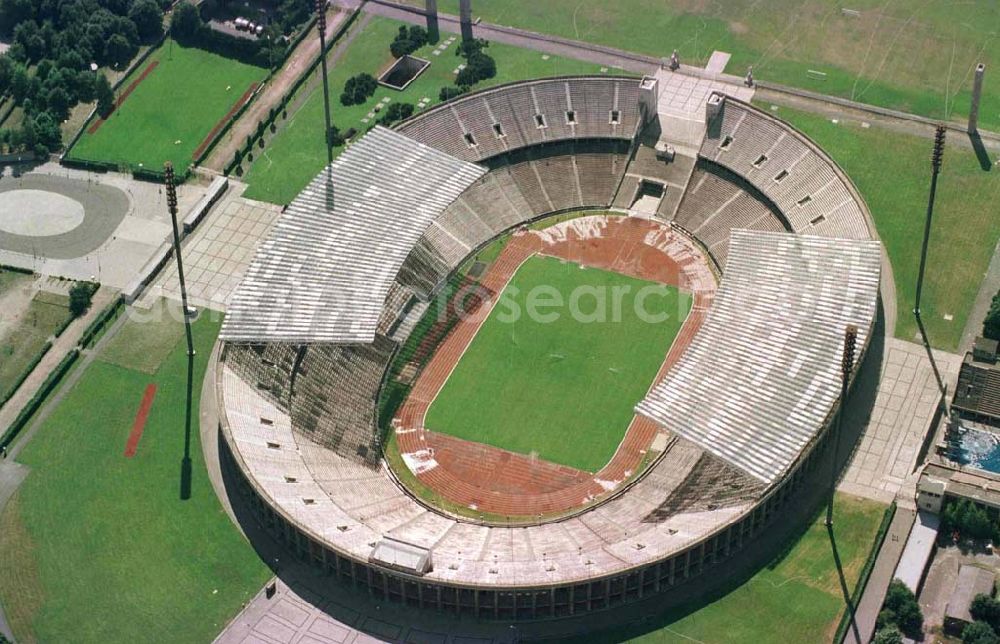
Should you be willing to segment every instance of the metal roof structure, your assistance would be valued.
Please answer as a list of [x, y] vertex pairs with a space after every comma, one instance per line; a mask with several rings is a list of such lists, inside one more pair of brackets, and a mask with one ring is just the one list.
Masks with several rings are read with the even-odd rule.
[[297, 196], [278, 220], [268, 239], [260, 246], [244, 278], [232, 297], [220, 337], [228, 342], [372, 343], [386, 297], [399, 268], [428, 225], [457, 197], [487, 170], [422, 144], [380, 125], [350, 146]]
[[788, 470], [808, 443], [822, 430], [840, 395], [842, 344], [847, 324], [858, 326], [858, 345], [865, 347], [876, 316], [880, 269], [880, 244], [876, 241], [847, 240], [733, 229], [727, 267], [710, 312], [695, 340], [666, 377], [637, 406], [637, 411], [765, 483], [774, 483]]

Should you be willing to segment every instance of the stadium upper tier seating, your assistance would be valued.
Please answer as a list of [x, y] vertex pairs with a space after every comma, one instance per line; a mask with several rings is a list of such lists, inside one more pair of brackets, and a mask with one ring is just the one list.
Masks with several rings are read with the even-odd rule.
[[719, 115], [710, 123], [700, 152], [701, 156], [729, 169], [755, 186], [781, 210], [792, 230], [797, 233], [854, 239], [867, 239], [873, 237], [863, 206], [863, 202], [849, 181], [829, 158], [805, 137], [786, 124], [757, 109], [726, 96]]
[[425, 299], [473, 250], [506, 230], [549, 212], [585, 207], [604, 208], [611, 204], [626, 165], [628, 149], [627, 142], [588, 139], [535, 146], [494, 158], [489, 165], [494, 168], [474, 183], [430, 225], [404, 263], [398, 280]]
[[538, 80], [500, 86], [464, 96], [421, 113], [398, 126], [397, 131], [415, 140], [467, 161], [479, 161], [528, 146], [564, 140], [603, 138], [633, 140], [641, 121], [638, 103], [639, 78], [573, 77]]
[[779, 232], [787, 230], [781, 214], [764, 200], [758, 197], [753, 190], [733, 174], [710, 167], [702, 162], [694, 171], [687, 189], [680, 203], [674, 222], [701, 242], [708, 250], [719, 266], [725, 268], [731, 231], [738, 228]]

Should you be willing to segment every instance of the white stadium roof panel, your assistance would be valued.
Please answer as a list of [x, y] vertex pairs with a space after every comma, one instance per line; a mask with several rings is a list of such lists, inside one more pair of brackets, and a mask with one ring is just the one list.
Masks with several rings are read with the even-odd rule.
[[228, 342], [293, 342], [372, 343], [386, 297], [399, 268], [428, 225], [486, 170], [379, 126], [349, 147], [298, 195], [278, 220], [268, 239], [260, 246], [244, 278], [231, 299], [220, 337]]
[[733, 229], [727, 267], [708, 316], [692, 344], [666, 377], [637, 406], [637, 411], [769, 485], [782, 477], [809, 442], [820, 432], [839, 395], [842, 347], [845, 328], [849, 323], [858, 326], [858, 347], [864, 347], [875, 318], [880, 274], [880, 244], [876, 241], [847, 240]]

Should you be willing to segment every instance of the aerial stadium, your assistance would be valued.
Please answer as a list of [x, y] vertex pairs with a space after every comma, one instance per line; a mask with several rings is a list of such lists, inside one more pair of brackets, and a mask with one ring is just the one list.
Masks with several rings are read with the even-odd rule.
[[[349, 145], [283, 212], [229, 303], [215, 379], [224, 450], [261, 522], [301, 558], [377, 597], [482, 619], [525, 620], [583, 614], [654, 596], [716, 569], [767, 532], [796, 489], [810, 481], [840, 406], [844, 329], [857, 328], [858, 356], [863, 359], [879, 310], [882, 251], [866, 205], [848, 178], [822, 150], [794, 128], [749, 104], [736, 86], [664, 73], [641, 78], [561, 77], [508, 84], [460, 96], [389, 128], [375, 127]], [[666, 322], [606, 328], [578, 323], [503, 326], [500, 303], [531, 287], [553, 283], [660, 288]]]

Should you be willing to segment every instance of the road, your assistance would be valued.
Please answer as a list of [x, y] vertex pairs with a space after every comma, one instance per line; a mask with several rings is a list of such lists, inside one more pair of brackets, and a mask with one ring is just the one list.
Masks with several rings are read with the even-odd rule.
[[[247, 137], [255, 132], [259, 122], [267, 119], [271, 108], [278, 105], [288, 90], [319, 55], [320, 43], [315, 25], [290, 55], [280, 70], [274, 74], [256, 98], [224, 137], [220, 140], [202, 165], [207, 168], [221, 173], [233, 158], [237, 150], [245, 145]], [[335, 33], [350, 16], [350, 11], [334, 6], [327, 13], [327, 34]]]

